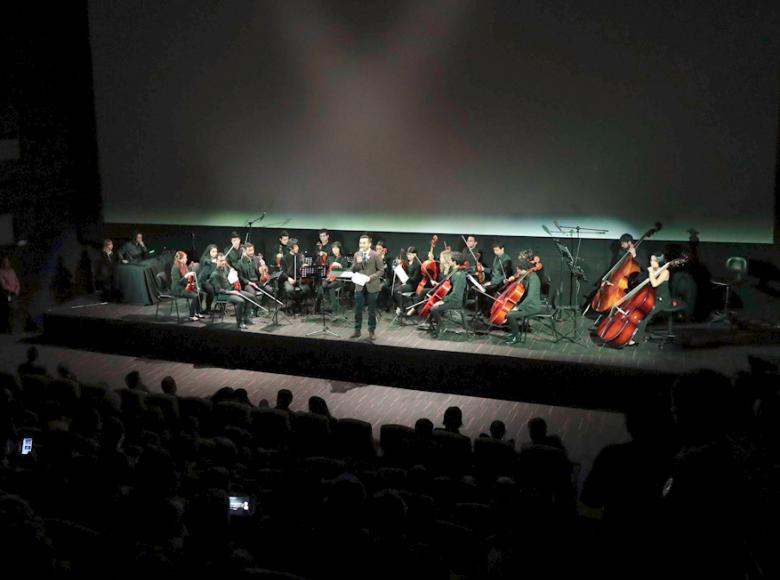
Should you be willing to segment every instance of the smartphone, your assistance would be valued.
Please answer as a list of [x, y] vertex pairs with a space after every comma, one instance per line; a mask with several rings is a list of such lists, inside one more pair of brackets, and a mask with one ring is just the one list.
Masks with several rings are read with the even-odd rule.
[[32, 452], [33, 444], [33, 437], [27, 437], [23, 438], [19, 445], [19, 452], [23, 455], [27, 455]]
[[253, 511], [254, 507], [252, 498], [248, 496], [229, 496], [229, 513], [232, 515], [250, 515]]

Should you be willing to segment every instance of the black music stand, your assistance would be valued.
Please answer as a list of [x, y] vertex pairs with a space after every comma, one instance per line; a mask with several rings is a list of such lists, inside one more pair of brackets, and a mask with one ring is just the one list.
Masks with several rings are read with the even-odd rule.
[[[315, 284], [315, 308], [318, 297], [323, 294], [322, 287], [322, 280], [326, 277], [327, 270], [324, 265], [318, 264], [319, 265], [304, 266], [301, 271], [301, 277], [313, 277]], [[322, 328], [306, 334], [305, 336], [314, 336], [320, 334], [324, 334], [340, 338], [340, 336], [329, 328], [325, 311], [323, 300], [320, 298], [320, 308], [322, 324]]]

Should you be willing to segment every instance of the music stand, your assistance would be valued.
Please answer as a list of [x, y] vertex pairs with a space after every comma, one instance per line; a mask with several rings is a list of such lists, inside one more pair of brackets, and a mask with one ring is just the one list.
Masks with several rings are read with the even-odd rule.
[[[310, 266], [304, 266], [301, 271], [301, 277], [313, 277], [316, 287], [315, 292], [319, 291], [322, 292], [322, 281], [326, 274], [326, 267], [322, 265], [312, 265]], [[340, 336], [329, 328], [325, 311], [324, 305], [321, 300], [320, 307], [322, 323], [322, 328], [306, 334], [305, 336], [314, 336], [320, 334], [324, 334], [340, 338]], [[315, 307], [317, 298], [315, 294]]]
[[574, 255], [567, 245], [555, 236], [546, 225], [541, 226], [553, 241], [560, 254], [560, 268], [559, 287], [557, 293], [558, 298], [563, 296], [564, 290], [563, 286], [564, 272], [568, 271], [570, 280], [569, 289], [568, 303], [564, 305], [556, 303], [553, 315], [553, 322], [563, 322], [566, 316], [570, 317], [572, 321], [572, 328], [569, 333], [559, 332], [559, 338], [555, 341], [567, 340], [578, 344], [580, 339], [579, 318], [579, 305], [574, 303], [579, 293], [580, 281], [587, 281], [587, 277], [579, 263], [581, 259], [579, 255], [582, 241], [580, 233], [584, 231], [596, 234], [606, 234], [607, 230], [596, 229], [579, 226], [562, 226], [555, 221], [553, 222], [560, 233], [567, 234], [573, 239], [576, 235], [577, 243]]

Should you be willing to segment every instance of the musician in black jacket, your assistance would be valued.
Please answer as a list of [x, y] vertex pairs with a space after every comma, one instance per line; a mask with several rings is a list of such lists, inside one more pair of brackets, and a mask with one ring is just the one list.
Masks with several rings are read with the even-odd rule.
[[209, 280], [211, 285], [220, 298], [234, 305], [236, 314], [236, 321], [239, 329], [247, 329], [247, 324], [251, 323], [249, 316], [250, 312], [249, 306], [241, 292], [235, 289], [228, 279], [229, 268], [225, 259], [224, 254], [218, 254], [217, 258], [216, 267], [210, 276]]
[[409, 277], [406, 283], [402, 284], [398, 281], [393, 293], [394, 299], [396, 306], [396, 313], [400, 315], [403, 304], [403, 293], [411, 292], [415, 292], [422, 278], [421, 266], [420, 261], [417, 255], [417, 250], [414, 246], [410, 246], [407, 250], [406, 254], [407, 262], [406, 272]]
[[451, 254], [450, 259], [455, 265], [456, 269], [449, 279], [452, 288], [442, 301], [434, 304], [430, 313], [432, 332], [434, 338], [438, 338], [440, 329], [441, 319], [445, 312], [449, 310], [463, 309], [465, 291], [467, 287], [466, 270], [463, 268], [464, 256], [460, 253], [455, 252]]
[[187, 254], [182, 251], [177, 251], [174, 257], [174, 262], [171, 268], [170, 277], [171, 275], [171, 291], [174, 296], [189, 298], [190, 316], [190, 320], [196, 321], [204, 317], [200, 312], [200, 298], [196, 278], [197, 274], [187, 266]]
[[243, 250], [241, 244], [241, 236], [236, 232], [231, 232], [230, 246], [225, 253], [225, 258], [229, 266], [236, 270], [236, 266], [243, 254]]
[[290, 251], [282, 260], [282, 275], [285, 293], [287, 298], [300, 305], [300, 302], [311, 293], [311, 287], [307, 284], [303, 283], [301, 277], [301, 270], [304, 265], [304, 257], [300, 252], [300, 247], [296, 238], [289, 241]]
[[213, 272], [216, 268], [218, 249], [215, 244], [209, 244], [202, 255], [199, 263], [198, 280], [201, 290], [206, 296], [206, 307], [205, 312], [210, 312], [216, 294], [215, 290], [211, 284], [210, 277]]

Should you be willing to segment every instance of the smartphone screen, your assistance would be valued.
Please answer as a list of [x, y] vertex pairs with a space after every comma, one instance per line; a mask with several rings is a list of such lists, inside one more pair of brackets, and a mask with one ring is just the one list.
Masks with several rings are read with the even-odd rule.
[[20, 453], [23, 455], [27, 455], [31, 453], [33, 444], [33, 438], [23, 438], [20, 447]]
[[229, 513], [238, 515], [251, 514], [252, 506], [251, 498], [247, 496], [229, 496]]

